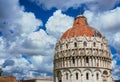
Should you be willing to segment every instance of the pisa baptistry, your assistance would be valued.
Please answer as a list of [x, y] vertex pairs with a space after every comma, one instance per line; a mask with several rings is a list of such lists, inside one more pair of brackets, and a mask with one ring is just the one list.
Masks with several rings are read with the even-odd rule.
[[111, 54], [108, 47], [108, 43], [105, 37], [96, 29], [88, 25], [87, 21], [85, 17], [81, 15], [80, 15], [75, 18], [75, 19], [72, 27], [65, 32], [63, 34], [59, 40], [56, 44], [55, 50], [54, 61], [54, 82], [113, 82], [112, 78], [111, 69]]

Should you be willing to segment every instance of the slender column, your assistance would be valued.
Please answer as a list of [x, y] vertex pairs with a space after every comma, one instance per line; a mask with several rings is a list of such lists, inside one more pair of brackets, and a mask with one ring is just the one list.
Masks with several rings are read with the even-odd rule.
[[66, 67], [66, 58], [64, 61], [64, 67]]
[[78, 68], [80, 64], [79, 60], [79, 57], [77, 57], [77, 66]]
[[100, 57], [99, 59], [99, 68], [100, 66]]
[[105, 59], [105, 67], [106, 69], [106, 65], [107, 61]]
[[93, 65], [95, 68], [95, 56], [94, 58], [93, 61], [94, 59]]
[[79, 57], [78, 62], [78, 66], [81, 66], [81, 60], [80, 62], [81, 57]]
[[107, 61], [107, 69], [108, 67], [108, 59]]
[[84, 66], [84, 57], [82, 57], [82, 66]]
[[65, 67], [65, 60], [63, 58], [63, 67]]
[[80, 57], [80, 66], [82, 66], [82, 57]]
[[97, 68], [97, 57], [95, 57], [95, 65]]
[[105, 67], [105, 62], [103, 58], [103, 67]]
[[68, 67], [68, 59], [66, 59], [66, 67]]
[[85, 57], [83, 57], [83, 66], [85, 66]]
[[100, 68], [101, 66], [101, 57], [100, 59]]
[[92, 61], [91, 63], [91, 57], [89, 57], [89, 64], [90, 68], [91, 66]]
[[103, 68], [103, 58], [101, 58], [101, 64]]
[[81, 60], [81, 66], [84, 66], [82, 64], [82, 60], [83, 58], [82, 56], [80, 62]]
[[70, 62], [69, 61], [70, 59], [68, 57], [68, 67], [70, 67]]
[[77, 67], [77, 57], [75, 57], [75, 67]]
[[90, 66], [90, 57], [88, 57], [88, 66]]
[[92, 57], [92, 67], [94, 67], [94, 57]]
[[91, 65], [93, 68], [93, 57], [91, 57]]
[[71, 56], [69, 61], [70, 63], [70, 68], [72, 66], [71, 61], [72, 61]]
[[84, 66], [86, 66], [86, 55], [84, 58]]
[[104, 67], [104, 61], [102, 57], [102, 67]]
[[95, 68], [97, 63], [96, 60], [96, 56], [95, 58]]

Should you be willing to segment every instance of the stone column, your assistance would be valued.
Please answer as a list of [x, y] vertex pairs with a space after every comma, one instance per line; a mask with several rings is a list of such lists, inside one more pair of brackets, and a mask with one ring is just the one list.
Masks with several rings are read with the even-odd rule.
[[91, 57], [89, 57], [89, 64], [90, 68], [91, 66], [92, 61], [91, 63]]

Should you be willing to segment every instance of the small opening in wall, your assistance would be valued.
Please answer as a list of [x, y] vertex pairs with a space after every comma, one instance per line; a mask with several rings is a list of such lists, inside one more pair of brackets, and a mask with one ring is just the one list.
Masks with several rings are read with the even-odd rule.
[[96, 77], [97, 81], [99, 78], [99, 74], [97, 72]]
[[103, 71], [104, 76], [105, 75], [108, 75], [108, 72], [107, 71]]
[[101, 47], [102, 49], [103, 45], [101, 42]]
[[94, 41], [93, 46], [96, 47], [96, 43]]
[[68, 73], [66, 73], [66, 80], [68, 80]]
[[86, 63], [89, 63], [89, 59], [90, 58], [86, 57]]
[[89, 80], [89, 73], [86, 73], [86, 79]]
[[78, 73], [76, 73], [76, 80], [78, 80]]
[[75, 41], [74, 46], [75, 47], [77, 47], [77, 43]]
[[60, 45], [60, 49], [62, 49], [62, 45]]
[[75, 59], [76, 58], [72, 57], [73, 65], [75, 63]]
[[59, 82], [62, 82], [62, 80], [59, 80]]
[[99, 63], [97, 63], [97, 67], [99, 67]]
[[85, 40], [84, 45], [85, 46], [87, 46], [87, 42]]
[[66, 44], [66, 48], [68, 48], [68, 44]]

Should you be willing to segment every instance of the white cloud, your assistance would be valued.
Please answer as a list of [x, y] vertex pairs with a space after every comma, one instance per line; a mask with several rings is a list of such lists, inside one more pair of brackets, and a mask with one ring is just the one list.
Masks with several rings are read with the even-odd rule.
[[112, 75], [114, 80], [120, 80], [120, 75], [119, 77], [120, 71], [120, 64], [119, 66], [120, 58], [120, 54], [116, 53], [114, 54], [112, 54]]
[[54, 12], [53, 16], [51, 16], [48, 20], [46, 24], [46, 27], [47, 33], [53, 36], [58, 39], [62, 33], [63, 33], [69, 28], [72, 26], [74, 18], [66, 15], [64, 14], [62, 14], [61, 10], [58, 10]]
[[54, 56], [32, 56], [30, 59], [33, 64], [36, 68], [38, 70], [41, 72], [46, 73], [46, 74], [49, 73], [53, 73], [52, 69], [53, 71], [53, 66], [52, 57]]
[[119, 0], [80, 0], [82, 1], [78, 0], [68, 0], [70, 1], [66, 0], [49, 0], [51, 1], [45, 0], [30, 0], [36, 2], [36, 4], [40, 5], [41, 6], [42, 4], [43, 8], [48, 9], [55, 8], [63, 10], [66, 10], [70, 8], [77, 8], [82, 7], [80, 6], [84, 4], [85, 6], [84, 7], [90, 10], [95, 11], [103, 11], [111, 9], [117, 4], [120, 2]]
[[[6, 2], [5, 0], [1, 0], [0, 3], [1, 3], [0, 8], [0, 13], [1, 11], [0, 16], [0, 29], [2, 32], [4, 36], [5, 37], [10, 40], [15, 40], [17, 36], [19, 36], [24, 33], [28, 34], [29, 33], [33, 32], [34, 31], [40, 26], [42, 26], [42, 21], [36, 18], [34, 14], [35, 13], [29, 12], [24, 12], [24, 7], [19, 6], [19, 1], [17, 0], [8, 1]], [[11, 12], [8, 12], [9, 11]]]
[[120, 75], [119, 77], [120, 71], [120, 66], [118, 65], [117, 64], [113, 70], [112, 69], [113, 79], [116, 80], [120, 80]]
[[[34, 68], [32, 64], [28, 63], [30, 62], [28, 61], [20, 55], [18, 56], [20, 57], [10, 57], [8, 60], [7, 58], [3, 64], [4, 65], [3, 68], [3, 72], [4, 70], [3, 75], [9, 75], [18, 76], [15, 78], [19, 79], [22, 79], [23, 77], [27, 77], [27, 73], [28, 75], [30, 71], [31, 72], [32, 69]], [[30, 77], [30, 76], [29, 75], [29, 77]]]
[[42, 56], [46, 55], [50, 55], [53, 54], [54, 46], [55, 42], [56, 44], [56, 39], [53, 37], [49, 35], [47, 35], [45, 31], [41, 29], [40, 31], [30, 33], [29, 35], [24, 35], [24, 39], [23, 37], [22, 41], [18, 39], [16, 42], [13, 42], [9, 49], [9, 52], [13, 54], [16, 53], [26, 54], [29, 55], [44, 55]]
[[[18, 14], [21, 14], [21, 18], [15, 19], [17, 20], [13, 19], [15, 20], [10, 24], [12, 24], [11, 29], [12, 30], [15, 32], [17, 31], [18, 33], [18, 31], [21, 33], [30, 33], [34, 31], [40, 26], [42, 25], [42, 22], [36, 18], [34, 14], [30, 12], [29, 13], [27, 12], [22, 12]], [[22, 32], [20, 32], [20, 31], [21, 31]]]
[[[52, 51], [54, 47], [54, 41], [56, 41], [57, 40], [51, 37], [53, 36], [48, 36], [45, 31], [41, 30], [37, 32], [33, 32], [40, 26], [42, 26], [42, 21], [36, 18], [34, 14], [35, 13], [29, 12], [24, 12], [24, 8], [20, 6], [19, 5], [18, 0], [7, 1], [7, 3], [5, 0], [1, 0], [0, 3], [0, 30], [4, 36], [0, 37], [0, 44], [1, 42], [0, 49], [0, 54], [1, 52], [0, 59], [0, 67], [2, 67], [4, 72], [2, 73], [5, 75], [13, 75], [17, 77], [18, 79], [22, 79], [23, 75], [25, 78], [34, 77], [34, 74], [32, 74], [36, 71], [38, 77], [39, 76], [41, 75], [37, 73], [41, 73], [38, 69], [37, 71], [32, 69], [37, 68], [38, 68], [39, 65], [38, 64], [34, 66], [33, 67], [33, 63], [36, 61], [30, 61], [30, 60], [23, 57], [20, 55], [24, 54], [28, 55], [28, 58], [31, 55], [49, 55], [54, 52]], [[43, 51], [47, 50], [46, 51], [46, 52]], [[47, 72], [46, 70], [45, 74]], [[38, 62], [39, 64], [39, 61]], [[46, 67], [47, 69], [47, 66]], [[32, 75], [29, 75], [30, 74]]]
[[[53, 8], [56, 7], [54, 8], [65, 10], [71, 7], [75, 7], [76, 9], [76, 5], [78, 7], [83, 3], [88, 2], [88, 0], [81, 1], [77, 0], [69, 0], [71, 1], [64, 0], [60, 1], [62, 0], [57, 1], [59, 0], [49, 0], [51, 1], [45, 0], [32, 0], [30, 1], [34, 1], [39, 5], [41, 5], [42, 4], [44, 8], [49, 9]], [[92, 1], [94, 0], [90, 0], [90, 2]], [[64, 3], [65, 3], [65, 4], [64, 5]]]
[[115, 66], [117, 62], [116, 60], [112, 60], [112, 68], [115, 68]]
[[100, 29], [105, 32], [116, 32], [120, 30], [119, 27], [120, 23], [120, 19], [117, 18], [120, 16], [120, 7], [119, 7], [113, 10], [107, 11], [103, 13], [99, 13], [97, 14], [93, 12], [89, 11], [85, 11], [84, 15], [88, 18], [88, 21], [90, 25]]
[[114, 46], [117, 50], [120, 55], [120, 32], [118, 32], [112, 37], [114, 37], [113, 40], [114, 38], [113, 44]]

